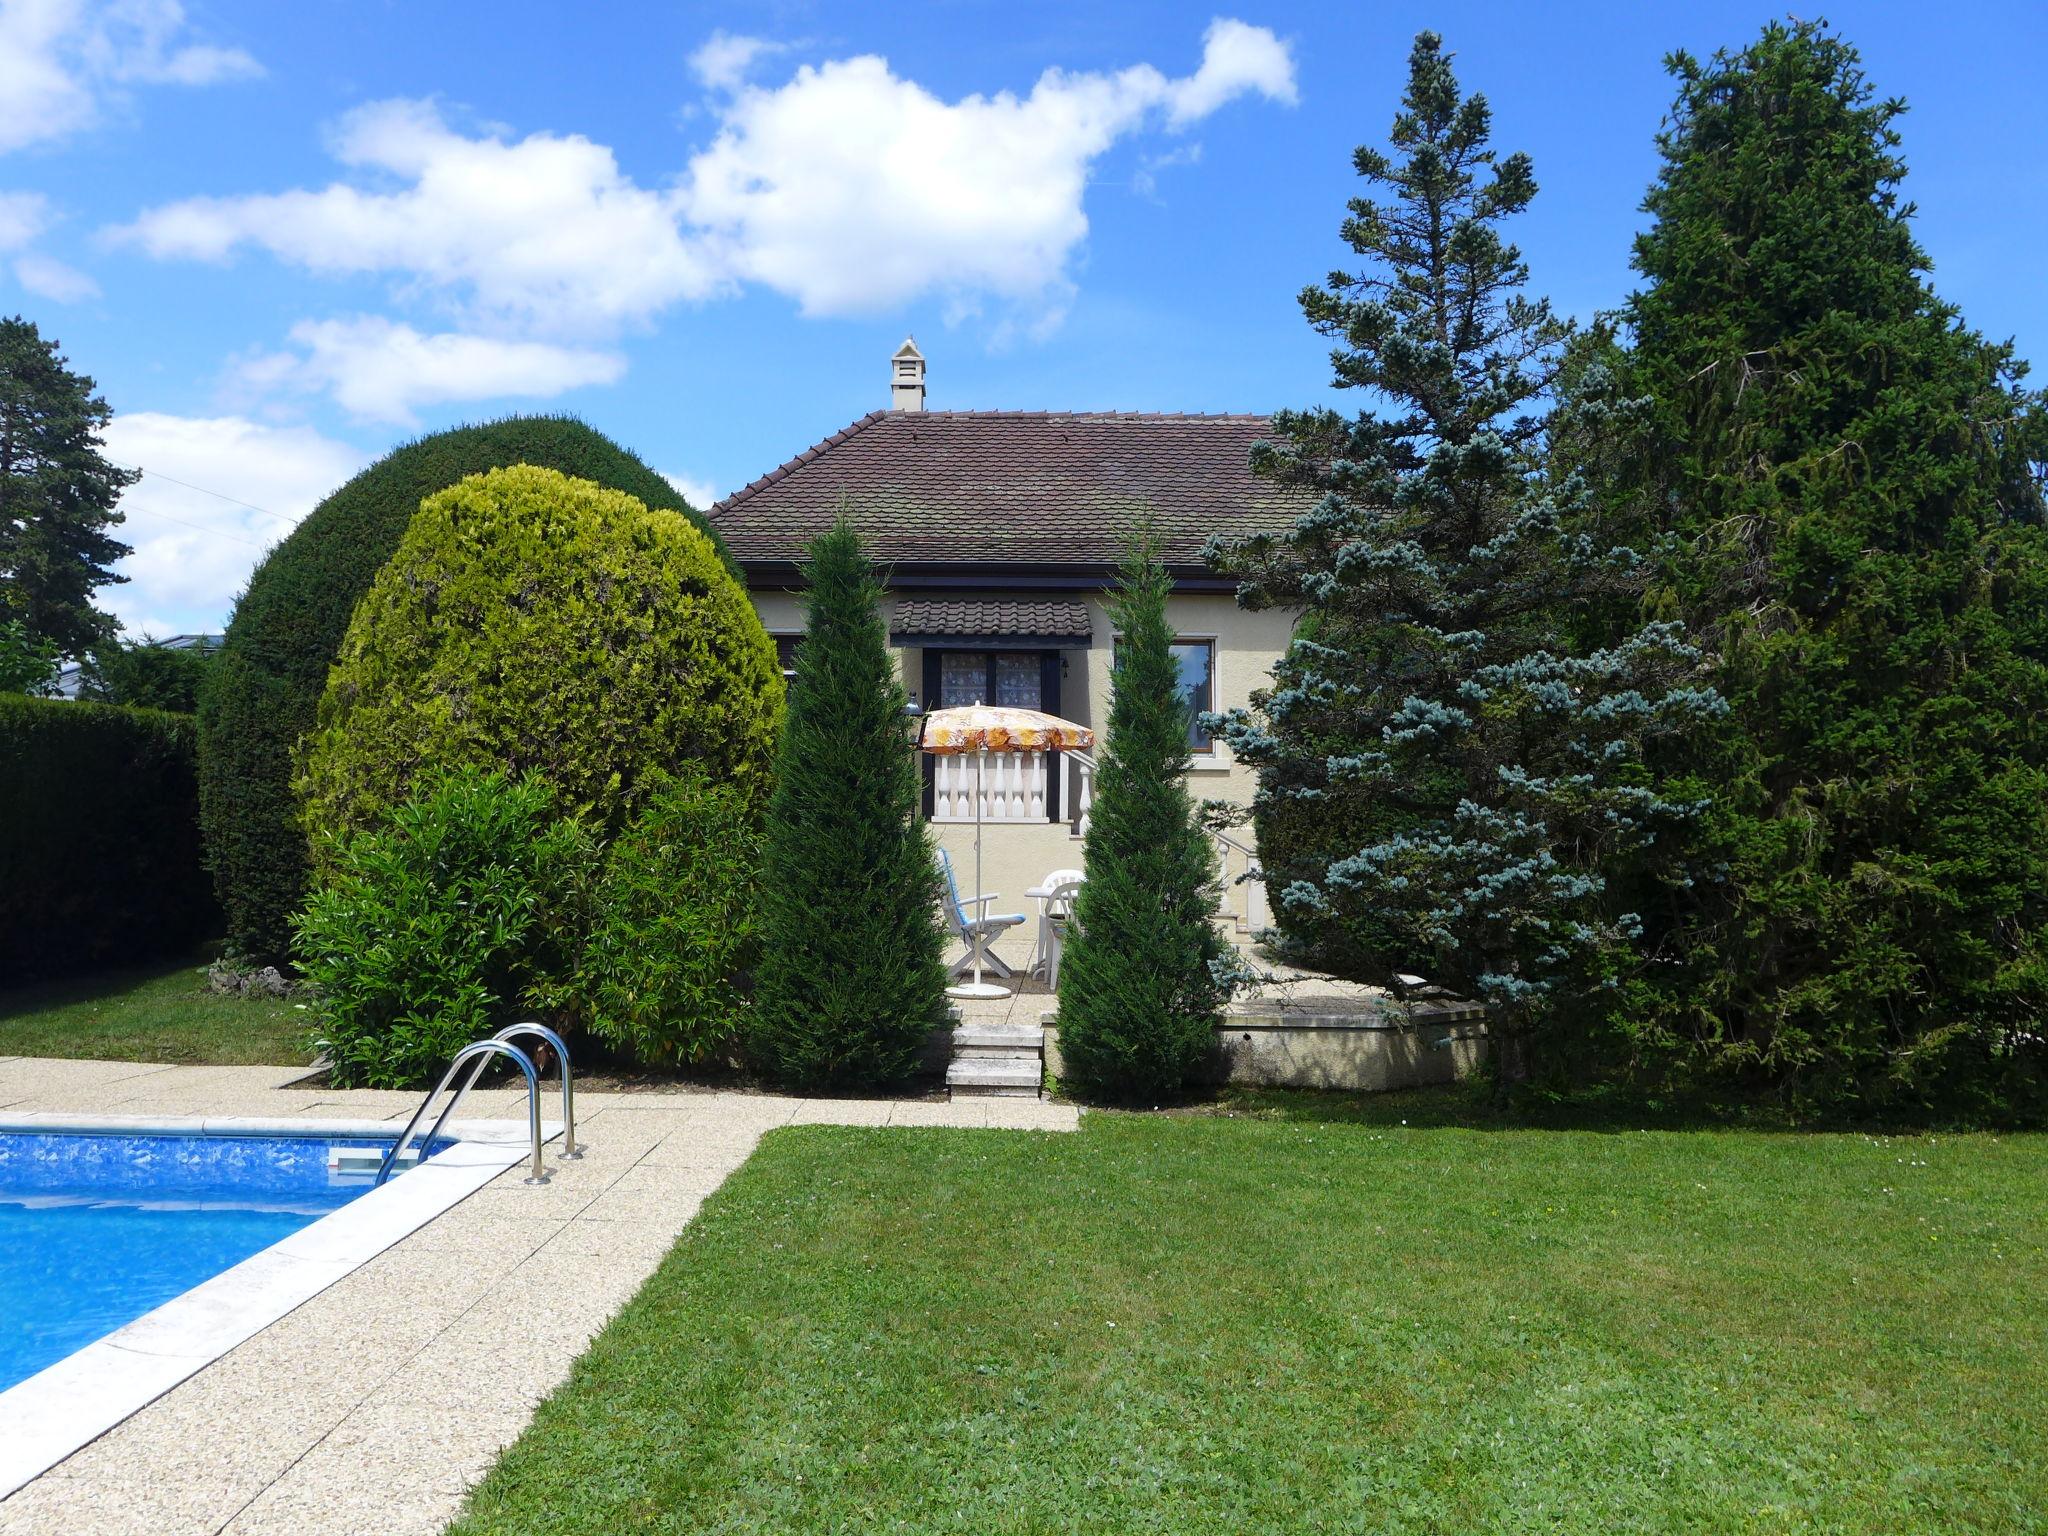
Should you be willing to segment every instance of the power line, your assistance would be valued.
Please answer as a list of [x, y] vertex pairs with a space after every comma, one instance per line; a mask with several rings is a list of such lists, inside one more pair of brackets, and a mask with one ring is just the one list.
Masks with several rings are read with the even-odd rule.
[[266, 550], [269, 546], [255, 541], [242, 538], [219, 529], [185, 520], [149, 507], [134, 504], [124, 499], [121, 504], [122, 512], [137, 511], [189, 529], [221, 538], [259, 550]]
[[[295, 526], [298, 520], [235, 497], [169, 475], [138, 464], [127, 464], [123, 466], [186, 489], [193, 490]], [[117, 464], [123, 464], [118, 460], [109, 460]]]

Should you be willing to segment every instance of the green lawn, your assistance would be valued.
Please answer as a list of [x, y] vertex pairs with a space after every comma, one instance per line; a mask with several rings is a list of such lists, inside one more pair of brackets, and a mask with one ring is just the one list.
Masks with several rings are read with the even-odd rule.
[[1318, 1119], [1314, 1100], [1290, 1100], [1233, 1118], [1090, 1116], [1077, 1136], [802, 1128], [775, 1133], [720, 1193], [473, 1497], [461, 1534], [680, 1532], [1927, 1532], [2048, 1530], [2047, 1138], [1472, 1129], [1399, 1124], [1400, 1105]]
[[189, 1064], [295, 1064], [312, 1060], [303, 1042], [307, 1015], [288, 1000], [231, 998], [207, 991], [203, 958], [0, 990], [0, 1056], [11, 1055], [112, 1059]]

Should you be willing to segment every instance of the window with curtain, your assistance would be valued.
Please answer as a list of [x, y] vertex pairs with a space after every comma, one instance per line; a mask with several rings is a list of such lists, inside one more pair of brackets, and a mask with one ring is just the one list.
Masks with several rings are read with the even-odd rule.
[[1042, 708], [1042, 664], [1039, 652], [944, 651], [940, 657], [940, 708], [960, 707], [980, 703], [1037, 710]]

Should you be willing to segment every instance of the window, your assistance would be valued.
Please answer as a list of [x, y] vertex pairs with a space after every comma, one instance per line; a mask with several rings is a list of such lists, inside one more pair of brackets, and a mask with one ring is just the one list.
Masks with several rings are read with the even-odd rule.
[[[1177, 665], [1182, 696], [1189, 710], [1188, 738], [1191, 751], [1208, 754], [1213, 748], [1213, 737], [1201, 727], [1200, 714], [1214, 709], [1213, 664], [1213, 640], [1178, 639], [1169, 647]], [[1116, 641], [1117, 650], [1121, 651], [1122, 641], [1120, 635]]]
[[940, 656], [938, 707], [951, 708], [980, 703], [1037, 710], [1043, 708], [1043, 665], [1041, 652], [941, 651]]
[[1177, 640], [1171, 648], [1178, 665], [1181, 690], [1191, 712], [1188, 727], [1190, 747], [1197, 752], [1209, 752], [1213, 744], [1211, 736], [1201, 725], [1200, 714], [1214, 708], [1213, 667], [1213, 640]]
[[786, 681], [793, 677], [795, 672], [797, 651], [803, 636], [799, 633], [773, 633], [771, 637], [775, 644], [778, 665]]

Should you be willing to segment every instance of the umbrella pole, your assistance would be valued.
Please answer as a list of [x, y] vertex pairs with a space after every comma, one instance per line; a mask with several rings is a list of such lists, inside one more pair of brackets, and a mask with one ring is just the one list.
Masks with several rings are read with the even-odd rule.
[[[977, 758], [976, 813], [976, 854], [975, 891], [978, 898], [983, 894], [982, 841], [982, 824], [985, 798], [984, 779], [987, 746], [985, 740], [979, 746]], [[982, 962], [986, 941], [985, 937], [975, 948], [975, 966], [974, 985], [978, 992], [983, 987], [983, 969]], [[987, 917], [986, 906], [977, 904], [977, 915]]]

